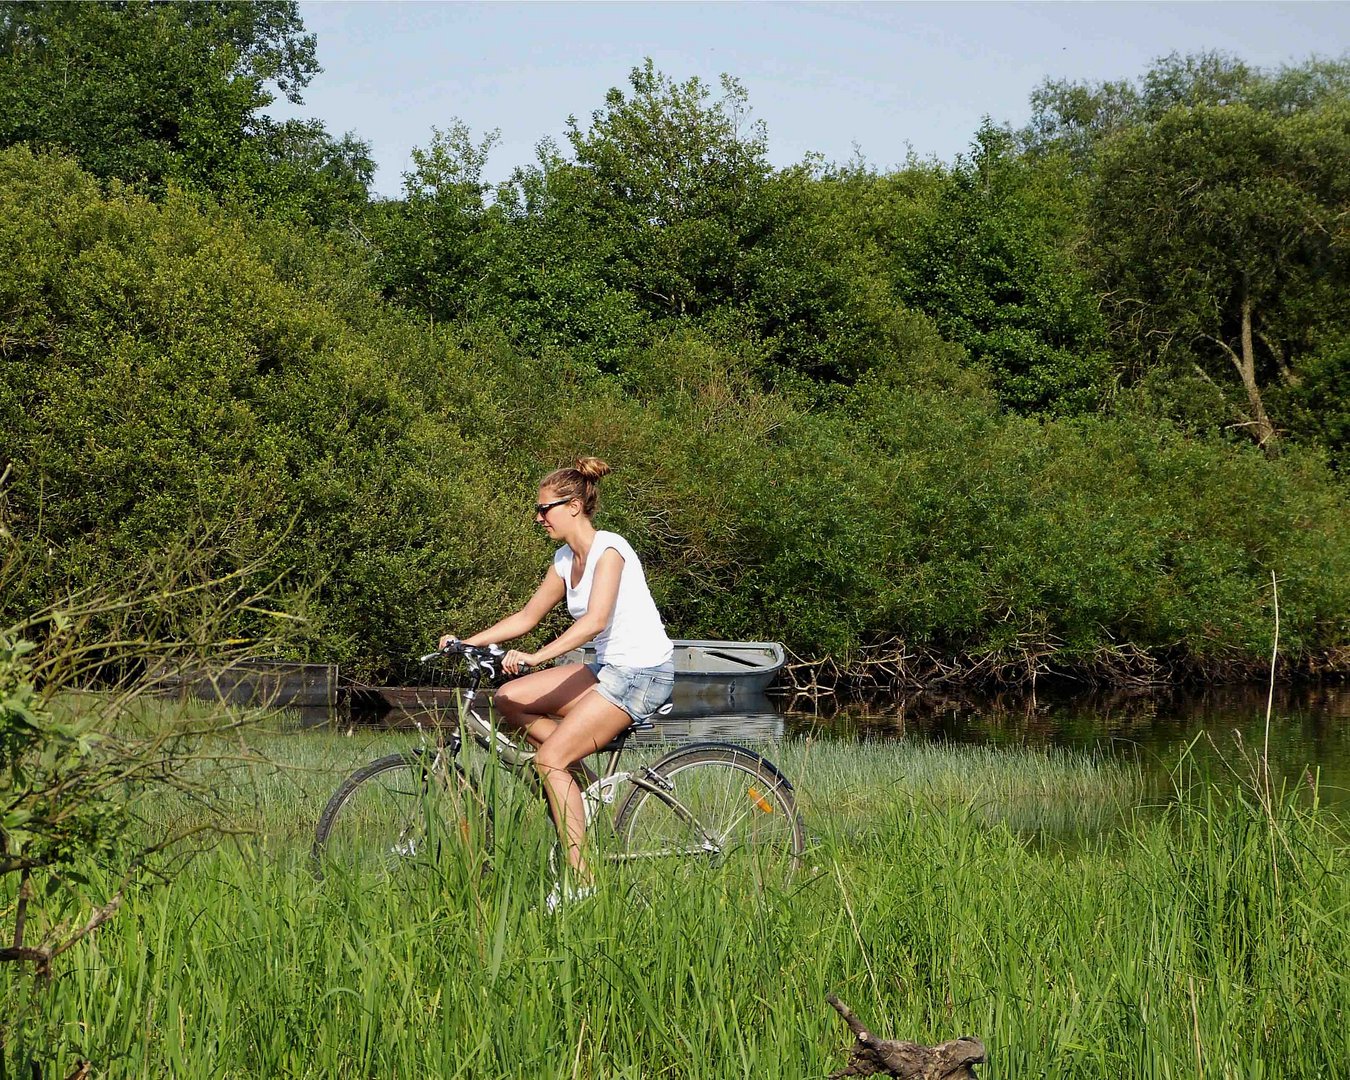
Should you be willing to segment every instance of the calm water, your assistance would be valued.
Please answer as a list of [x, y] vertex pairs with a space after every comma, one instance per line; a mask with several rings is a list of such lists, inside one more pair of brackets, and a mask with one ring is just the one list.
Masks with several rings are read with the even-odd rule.
[[[677, 701], [676, 712], [642, 740], [710, 738], [762, 740], [786, 737], [811, 737], [844, 740], [918, 739], [959, 743], [1054, 747], [1089, 750], [1138, 764], [1152, 790], [1168, 792], [1184, 758], [1191, 778], [1221, 779], [1234, 772], [1248, 778], [1264, 745], [1268, 686], [1230, 685], [1199, 689], [1174, 689], [1143, 692], [1085, 692], [1066, 687], [991, 695], [929, 693], [846, 702], [774, 695], [740, 702], [730, 708], [726, 703]], [[1350, 810], [1350, 684], [1276, 687], [1270, 725], [1269, 756], [1276, 783], [1305, 784], [1315, 778], [1323, 802]]]
[[[989, 695], [927, 693], [847, 702], [776, 695], [735, 701], [676, 698], [676, 712], [639, 736], [638, 743], [708, 739], [758, 741], [807, 736], [843, 740], [918, 739], [966, 743], [1088, 749], [1139, 764], [1151, 789], [1167, 791], [1184, 756], [1194, 777], [1220, 779], [1231, 770], [1248, 777], [1265, 740], [1267, 686], [1231, 685], [1198, 689], [1172, 689], [1143, 692], [1085, 692], [1068, 687]], [[1314, 776], [1323, 802], [1350, 811], [1350, 685], [1342, 683], [1276, 688], [1270, 727], [1269, 753], [1273, 775], [1281, 782], [1304, 785]]]
[[[1247, 777], [1264, 745], [1268, 687], [1243, 685], [1127, 693], [1077, 692], [1068, 689], [981, 696], [920, 695], [831, 706], [798, 699], [777, 702], [784, 716], [784, 734], [851, 739], [913, 738], [964, 743], [1058, 747], [1092, 750], [1138, 763], [1153, 786], [1166, 788], [1184, 757], [1198, 776], [1217, 779], [1233, 771]], [[1350, 684], [1326, 684], [1317, 686], [1276, 687], [1270, 724], [1269, 751], [1272, 773], [1281, 782], [1296, 784], [1316, 779], [1323, 802], [1350, 809]]]

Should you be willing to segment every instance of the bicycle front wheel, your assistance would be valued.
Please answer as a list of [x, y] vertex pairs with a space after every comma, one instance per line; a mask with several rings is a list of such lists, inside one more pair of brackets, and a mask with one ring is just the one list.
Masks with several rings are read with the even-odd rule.
[[615, 827], [625, 860], [677, 859], [689, 866], [722, 867], [743, 872], [758, 886], [784, 887], [798, 866], [805, 847], [805, 834], [789, 781], [767, 759], [745, 748], [727, 743], [703, 743], [677, 750], [640, 773], [651, 786], [635, 785], [617, 814]]
[[351, 774], [334, 793], [320, 816], [313, 847], [316, 869], [321, 874], [330, 870], [392, 872], [399, 868], [442, 862], [449, 856], [480, 869], [491, 843], [491, 815], [485, 801], [457, 761], [436, 765], [433, 756], [415, 751], [379, 758]]

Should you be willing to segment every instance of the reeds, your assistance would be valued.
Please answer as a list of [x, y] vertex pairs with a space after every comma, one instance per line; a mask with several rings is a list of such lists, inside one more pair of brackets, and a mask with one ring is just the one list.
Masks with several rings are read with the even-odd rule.
[[[229, 837], [164, 886], [131, 893], [121, 914], [73, 952], [47, 988], [0, 971], [7, 1002], [37, 994], [28, 1024], [4, 1032], [7, 1069], [35, 1059], [48, 1075], [66, 1075], [83, 1059], [105, 1076], [821, 1077], [842, 1063], [843, 1039], [823, 994], [834, 989], [888, 1033], [928, 1043], [973, 1032], [990, 1048], [986, 1077], [1333, 1076], [1350, 1060], [1345, 1010], [1350, 998], [1350, 899], [1345, 838], [1324, 810], [1277, 798], [1270, 814], [1258, 803], [1193, 787], [1164, 812], [1135, 818], [1125, 811], [1142, 787], [1132, 772], [1085, 756], [892, 744], [853, 746], [795, 743], [774, 747], [774, 756], [794, 780], [813, 840], [807, 865], [788, 891], [765, 895], [733, 877], [710, 874], [670, 883], [654, 868], [603, 874], [597, 897], [550, 917], [539, 906], [549, 884], [543, 811], [525, 795], [509, 803], [488, 874], [452, 862], [386, 878], [315, 880], [304, 857], [315, 815], [341, 772], [405, 739], [256, 733], [252, 750], [275, 765], [230, 766], [212, 813], [236, 813], [257, 832]], [[1031, 843], [1040, 828], [1060, 836], [1070, 827], [1073, 844]]]

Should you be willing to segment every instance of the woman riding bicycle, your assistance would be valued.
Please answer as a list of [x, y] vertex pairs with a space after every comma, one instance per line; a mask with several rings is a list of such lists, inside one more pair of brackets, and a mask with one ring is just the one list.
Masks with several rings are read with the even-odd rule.
[[[581, 847], [586, 825], [582, 791], [576, 775], [585, 771], [581, 763], [633, 723], [648, 718], [668, 700], [673, 688], [672, 646], [650, 593], [640, 559], [622, 536], [595, 528], [599, 480], [611, 471], [605, 462], [589, 456], [542, 479], [534, 517], [552, 539], [562, 541], [544, 578], [524, 608], [463, 641], [471, 645], [500, 644], [530, 632], [564, 598], [575, 622], [564, 633], [532, 654], [510, 649], [503, 658], [502, 670], [515, 675], [525, 666], [535, 668], [595, 639], [596, 661], [535, 670], [498, 688], [493, 702], [503, 721], [521, 729], [538, 747], [534, 765], [544, 784], [550, 811], [579, 888], [588, 889], [590, 874]], [[440, 645], [456, 639], [446, 634]]]

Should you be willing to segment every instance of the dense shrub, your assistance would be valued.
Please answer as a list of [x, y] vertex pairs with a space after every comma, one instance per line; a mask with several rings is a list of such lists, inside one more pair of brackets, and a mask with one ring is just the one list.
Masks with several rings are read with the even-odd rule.
[[1210, 668], [1263, 663], [1271, 640], [1270, 573], [1279, 575], [1285, 649], [1302, 656], [1344, 644], [1350, 630], [1350, 520], [1342, 487], [1310, 453], [1271, 459], [1137, 416], [1023, 419], [1001, 411], [996, 390], [925, 317], [896, 308], [886, 318], [877, 361], [851, 385], [764, 387], [764, 342], [732, 324], [675, 327], [646, 346], [618, 350], [611, 374], [599, 374], [586, 349], [522, 351], [507, 330], [486, 322], [425, 326], [377, 299], [360, 255], [335, 250], [317, 236], [168, 198], [160, 204], [99, 188], [72, 164], [15, 150], [0, 156], [0, 304], [7, 314], [0, 395], [9, 530], [34, 567], [2, 601], [11, 614], [151, 564], [184, 537], [212, 537], [213, 573], [260, 565], [282, 580], [282, 599], [307, 620], [294, 655], [346, 662], [356, 673], [394, 673], [440, 629], [476, 630], [528, 596], [547, 564], [547, 543], [529, 524], [533, 485], [544, 471], [589, 451], [618, 466], [605, 488], [600, 523], [628, 534], [647, 562], [659, 602], [677, 636], [781, 638], [801, 654], [845, 656], [891, 641], [1007, 673], [1034, 657], [1077, 668], [1143, 652]]
[[[171, 198], [159, 207], [127, 193], [106, 197], [71, 164], [12, 150], [0, 157], [0, 303], [13, 314], [0, 385], [12, 533], [50, 555], [29, 596], [6, 595], [9, 612], [42, 606], [52, 595], [97, 583], [149, 559], [188, 531], [216, 536], [222, 560], [245, 564], [263, 555], [300, 590], [319, 585], [307, 610], [312, 656], [379, 663], [442, 626], [447, 609], [494, 611], [517, 571], [506, 558], [528, 521], [494, 497], [503, 480], [463, 431], [492, 421], [478, 410], [479, 385], [448, 338], [413, 329], [352, 281], [355, 268], [315, 247], [298, 259], [293, 238]], [[501, 538], [491, 550], [480, 550], [477, 536]]]
[[873, 373], [832, 405], [809, 407], [759, 389], [745, 360], [694, 334], [667, 339], [633, 362], [644, 373], [635, 390], [589, 384], [540, 411], [537, 444], [545, 461], [561, 460], [578, 444], [620, 463], [602, 519], [632, 537], [648, 561], [662, 608], [681, 637], [781, 637], [804, 654], [847, 653], [889, 639], [1007, 668], [1044, 654], [1060, 670], [1121, 661], [1141, 650], [1184, 666], [1233, 671], [1268, 658], [1272, 625], [1270, 573], [1279, 575], [1283, 648], [1303, 656], [1345, 640], [1350, 627], [1350, 517], [1335, 480], [1309, 455], [1271, 461], [1218, 440], [1198, 440], [1143, 418], [1020, 419], [999, 412], [996, 398], [930, 329], [897, 341], [894, 367]]

